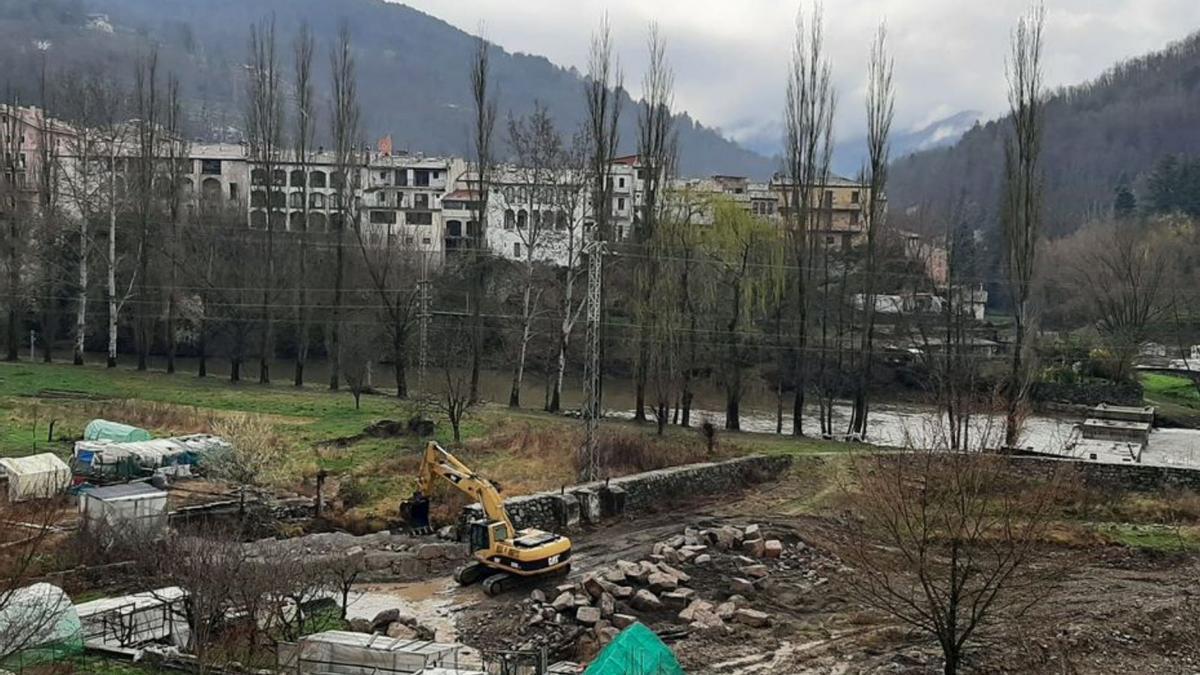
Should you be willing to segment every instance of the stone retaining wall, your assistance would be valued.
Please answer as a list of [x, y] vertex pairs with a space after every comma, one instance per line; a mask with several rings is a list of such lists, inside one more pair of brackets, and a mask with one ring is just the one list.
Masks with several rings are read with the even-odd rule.
[[1008, 457], [1010, 464], [1019, 474], [1035, 478], [1050, 478], [1055, 471], [1066, 468], [1076, 472], [1087, 486], [1127, 491], [1146, 492], [1177, 489], [1200, 492], [1200, 469], [1127, 463], [1123, 464], [1092, 462], [1044, 457], [1022, 456]]
[[[505, 501], [506, 508], [518, 528], [532, 527], [552, 531], [562, 530], [586, 522], [596, 522], [604, 518], [628, 512], [636, 513], [692, 496], [733, 492], [747, 485], [775, 479], [791, 466], [791, 458], [787, 456], [766, 456], [756, 455], [721, 462], [686, 465], [615, 478], [605, 482], [585, 483], [560, 490], [510, 498]], [[465, 506], [459, 522], [461, 532], [471, 520], [483, 518], [479, 504]]]

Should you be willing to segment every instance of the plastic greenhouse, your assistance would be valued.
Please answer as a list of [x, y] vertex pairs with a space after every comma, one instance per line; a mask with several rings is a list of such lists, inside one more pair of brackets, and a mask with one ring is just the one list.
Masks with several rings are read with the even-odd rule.
[[84, 440], [93, 441], [102, 440], [116, 442], [134, 442], [151, 440], [152, 436], [146, 430], [120, 423], [101, 419], [94, 419], [86, 425], [84, 432]]
[[8, 498], [10, 502], [17, 502], [26, 500], [50, 497], [63, 491], [70, 485], [72, 478], [71, 469], [60, 459], [51, 452], [23, 457], [0, 459], [0, 468], [7, 477], [8, 483]]
[[83, 651], [80, 620], [74, 606], [62, 589], [47, 583], [41, 583], [15, 590], [0, 611], [0, 667], [18, 672], [26, 667], [79, 654]]
[[654, 632], [640, 623], [634, 623], [618, 635], [597, 657], [586, 670], [584, 675], [684, 675], [684, 671], [675, 656]]

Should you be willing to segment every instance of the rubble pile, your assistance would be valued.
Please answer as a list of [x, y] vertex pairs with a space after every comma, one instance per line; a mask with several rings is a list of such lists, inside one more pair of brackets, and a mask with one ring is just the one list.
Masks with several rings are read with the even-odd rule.
[[[635, 562], [620, 560], [605, 568], [590, 572], [577, 582], [560, 584], [551, 590], [536, 589], [522, 602], [525, 625], [521, 632], [529, 638], [520, 648], [556, 647], [577, 638], [582, 649], [603, 647], [634, 621], [660, 625], [663, 633], [732, 633], [735, 627], [764, 628], [772, 624], [772, 615], [755, 607], [754, 596], [770, 586], [771, 570], [782, 565], [786, 548], [780, 540], [767, 538], [757, 524], [741, 528], [727, 525], [709, 529], [687, 528], [684, 532], [654, 545], [646, 559]], [[727, 577], [729, 582], [714, 586], [712, 579]], [[712, 597], [700, 597], [702, 588]]]
[[252, 557], [268, 557], [282, 554], [315, 560], [325, 557], [348, 558], [361, 558], [364, 580], [388, 580], [421, 579], [431, 574], [447, 573], [464, 560], [467, 551], [463, 544], [385, 531], [368, 535], [356, 536], [339, 532], [317, 533], [285, 540], [265, 539], [245, 544]]
[[370, 622], [363, 619], [355, 619], [350, 622], [350, 629], [354, 632], [382, 635], [392, 638], [398, 639], [431, 641], [435, 640], [435, 630], [431, 627], [420, 623], [415, 617], [394, 608], [379, 612]]

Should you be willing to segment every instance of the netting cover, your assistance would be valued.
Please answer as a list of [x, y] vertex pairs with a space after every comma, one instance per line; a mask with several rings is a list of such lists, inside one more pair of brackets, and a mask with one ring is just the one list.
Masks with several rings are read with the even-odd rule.
[[151, 440], [152, 436], [145, 430], [121, 423], [100, 419], [94, 419], [85, 427], [84, 439], [92, 441], [99, 440], [106, 440], [116, 442], [131, 442]]
[[33, 664], [56, 660], [79, 654], [83, 651], [80, 620], [71, 601], [60, 588], [46, 583], [39, 583], [12, 592], [0, 613], [0, 667], [18, 671]]
[[8, 496], [10, 501], [15, 502], [31, 499], [48, 498], [65, 490], [70, 484], [72, 476], [70, 468], [58, 457], [50, 453], [43, 453], [24, 457], [0, 459], [0, 467], [8, 478]]
[[634, 623], [617, 636], [598, 656], [587, 669], [583, 675], [684, 675], [684, 671], [671, 651], [652, 630], [640, 623]]

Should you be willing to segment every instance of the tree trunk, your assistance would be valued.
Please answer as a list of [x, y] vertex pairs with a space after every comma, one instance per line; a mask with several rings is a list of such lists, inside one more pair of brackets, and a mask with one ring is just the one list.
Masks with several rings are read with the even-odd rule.
[[199, 322], [197, 348], [198, 354], [197, 377], [204, 378], [207, 376], [207, 327], [205, 319], [201, 318]]
[[113, 368], [117, 367], [118, 307], [116, 281], [116, 240], [117, 230], [115, 174], [115, 156], [110, 156], [111, 161], [109, 190], [110, 194], [107, 271], [108, 325], [108, 338], [106, 367]]
[[408, 394], [404, 348], [405, 342], [406, 332], [397, 326], [393, 331], [393, 338], [392, 351], [394, 372], [396, 384], [397, 398], [406, 398]]
[[329, 389], [336, 392], [339, 388], [340, 370], [340, 327], [344, 277], [344, 240], [345, 218], [343, 214], [342, 222], [339, 223], [336, 241], [336, 249], [334, 303], [329, 335], [328, 356], [330, 367]]
[[89, 279], [88, 256], [88, 218], [86, 212], [81, 218], [79, 252], [80, 257], [78, 275], [79, 288], [76, 305], [76, 326], [74, 339], [73, 360], [74, 365], [83, 365], [87, 325], [86, 321], [87, 313], [87, 292]]
[[234, 383], [239, 382], [241, 378], [241, 357], [236, 357], [230, 360], [230, 381]]

